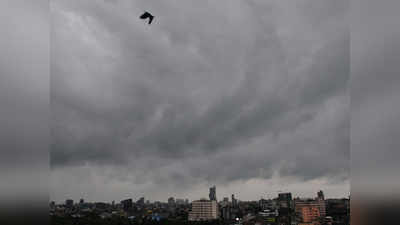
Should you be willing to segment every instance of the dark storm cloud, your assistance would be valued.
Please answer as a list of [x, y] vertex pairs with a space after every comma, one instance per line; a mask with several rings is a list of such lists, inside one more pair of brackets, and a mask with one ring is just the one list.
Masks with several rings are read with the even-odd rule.
[[[330, 179], [347, 179], [349, 153], [347, 84], [349, 73], [349, 41], [346, 16], [346, 1], [322, 1], [309, 9], [310, 1], [302, 1], [292, 5], [287, 1], [204, 1], [176, 1], [162, 2], [130, 1], [53, 1], [52, 6], [52, 71], [51, 95], [53, 114], [51, 164], [54, 170], [61, 171], [75, 166], [92, 165], [96, 167], [113, 168], [111, 174], [101, 176], [140, 185], [149, 181], [154, 184], [171, 185], [186, 189], [200, 182], [227, 183], [255, 178], [269, 179], [277, 172], [284, 176], [293, 176], [302, 180], [309, 180], [326, 177]], [[156, 15], [154, 24], [146, 26], [136, 17], [145, 9]]]

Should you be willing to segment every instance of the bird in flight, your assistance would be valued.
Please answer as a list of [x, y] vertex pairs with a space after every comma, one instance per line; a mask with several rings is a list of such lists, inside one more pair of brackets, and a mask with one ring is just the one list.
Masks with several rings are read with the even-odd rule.
[[146, 10], [140, 17], [140, 19], [146, 20], [144, 19], [149, 19], [148, 24], [151, 24], [154, 18], [154, 16], [148, 12]]

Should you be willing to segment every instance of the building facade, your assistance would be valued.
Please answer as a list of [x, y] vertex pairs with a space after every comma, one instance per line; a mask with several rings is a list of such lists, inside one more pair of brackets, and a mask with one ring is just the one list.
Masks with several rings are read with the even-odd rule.
[[210, 188], [209, 193], [209, 199], [212, 201], [217, 201], [216, 192], [216, 186], [214, 186]]
[[237, 207], [237, 199], [236, 201], [235, 197], [233, 193], [231, 196], [232, 207], [235, 208]]
[[168, 197], [168, 203], [169, 207], [174, 207], [175, 205], [175, 198], [174, 197], [170, 197], [169, 199]]
[[319, 204], [315, 201], [301, 200], [296, 200], [295, 205], [295, 211], [297, 219], [299, 225], [319, 225], [320, 223], [321, 216], [320, 212], [320, 208]]
[[317, 198], [316, 200], [319, 206], [320, 213], [322, 218], [324, 218], [326, 215], [326, 204], [324, 195], [322, 190], [317, 193]]
[[192, 203], [192, 209], [189, 213], [188, 217], [189, 221], [203, 221], [214, 220], [218, 219], [218, 206], [216, 201], [212, 200], [209, 200], [204, 199], [200, 200], [194, 201]]
[[132, 209], [133, 205], [133, 203], [132, 199], [125, 199], [127, 200], [122, 200], [121, 203], [123, 210], [127, 211], [128, 210]]

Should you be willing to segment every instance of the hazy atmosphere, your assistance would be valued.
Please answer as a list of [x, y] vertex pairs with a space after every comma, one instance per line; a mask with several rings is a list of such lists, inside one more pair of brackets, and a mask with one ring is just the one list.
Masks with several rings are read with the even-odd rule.
[[[295, 196], [314, 197], [321, 188], [327, 197], [349, 197], [350, 132], [349, 81], [349, 59], [348, 0], [342, 0], [203, 0], [175, 0], [161, 1], [127, 0], [53, 0], [51, 4], [51, 65], [50, 98], [51, 104], [50, 199], [60, 202], [68, 198], [92, 201], [119, 201], [127, 197], [166, 201], [169, 196], [194, 199], [208, 196], [208, 187], [216, 184], [218, 200], [235, 193], [238, 199], [251, 200], [276, 197], [279, 191], [291, 191]], [[151, 26], [138, 18], [145, 11], [153, 12], [155, 18]]]

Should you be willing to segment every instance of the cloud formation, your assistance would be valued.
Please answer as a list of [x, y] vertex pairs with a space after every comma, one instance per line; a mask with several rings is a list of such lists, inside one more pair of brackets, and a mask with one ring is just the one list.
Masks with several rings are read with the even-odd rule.
[[[349, 75], [349, 32], [347, 26], [347, 1], [260, 1], [167, 1], [159, 2], [139, 1], [69, 1], [57, 0], [52, 2], [51, 84], [52, 126], [53, 140], [51, 154], [53, 196], [79, 196], [75, 188], [64, 185], [67, 179], [91, 180], [83, 190], [88, 190], [95, 184], [106, 183], [121, 191], [130, 189], [147, 195], [164, 196], [172, 193], [167, 190], [198, 197], [197, 188], [213, 183], [230, 190], [237, 182], [268, 181], [277, 176], [281, 179], [290, 178], [302, 185], [317, 180], [326, 180], [325, 186], [341, 184], [340, 191], [346, 190], [349, 164], [349, 104], [347, 88]], [[157, 16], [150, 27], [137, 18], [144, 9]], [[96, 187], [89, 196], [94, 199], [111, 191]], [[250, 191], [246, 195], [258, 199], [259, 194], [252, 196]]]

